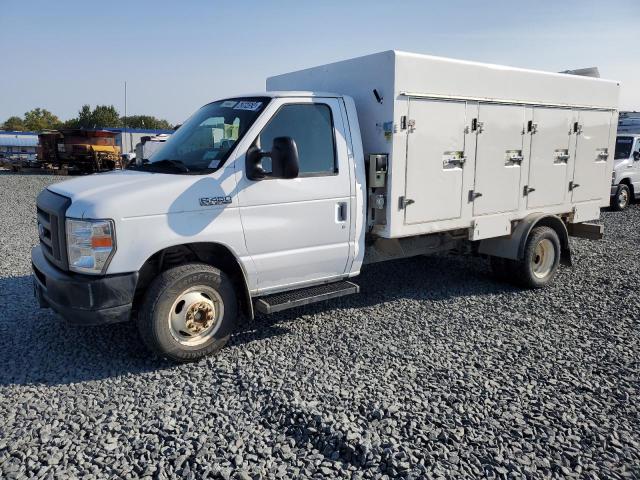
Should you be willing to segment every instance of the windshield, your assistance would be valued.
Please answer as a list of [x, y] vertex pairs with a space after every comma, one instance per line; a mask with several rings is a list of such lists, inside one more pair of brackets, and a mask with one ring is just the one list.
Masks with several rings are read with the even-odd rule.
[[203, 107], [193, 115], [165, 142], [163, 146], [150, 157], [149, 162], [142, 165], [137, 168], [159, 171], [167, 170], [167, 173], [206, 173], [216, 170], [225, 162], [235, 145], [243, 136], [266, 106], [270, 99], [266, 97], [248, 97], [214, 102]]
[[633, 137], [620, 136], [616, 138], [616, 143], [614, 159], [628, 159], [630, 156], [633, 143]]

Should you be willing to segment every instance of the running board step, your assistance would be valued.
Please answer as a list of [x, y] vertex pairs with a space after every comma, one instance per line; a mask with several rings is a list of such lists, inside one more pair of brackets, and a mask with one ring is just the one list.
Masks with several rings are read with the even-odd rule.
[[259, 298], [255, 303], [255, 307], [259, 312], [269, 314], [292, 308], [319, 302], [352, 294], [359, 293], [360, 288], [357, 284], [347, 281], [342, 281], [279, 293]]

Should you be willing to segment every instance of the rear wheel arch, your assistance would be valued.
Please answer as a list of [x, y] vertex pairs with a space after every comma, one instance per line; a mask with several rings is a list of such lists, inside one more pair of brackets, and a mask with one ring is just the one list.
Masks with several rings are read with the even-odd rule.
[[509, 236], [490, 238], [481, 240], [477, 251], [481, 254], [503, 258], [511, 260], [522, 260], [524, 257], [527, 240], [533, 229], [538, 226], [547, 226], [555, 231], [560, 241], [561, 251], [560, 263], [564, 265], [571, 266], [571, 258], [568, 232], [564, 221], [556, 215], [540, 213], [535, 213], [529, 215], [518, 222]]
[[241, 310], [250, 319], [254, 318], [253, 304], [249, 290], [247, 274], [240, 260], [230, 248], [224, 244], [209, 242], [180, 244], [167, 247], [151, 255], [144, 263], [139, 271], [139, 277], [134, 302], [134, 308], [138, 305], [147, 286], [162, 272], [172, 267], [193, 262], [201, 262], [217, 268], [230, 277], [238, 294]]
[[565, 223], [558, 217], [554, 215], [547, 215], [538, 218], [537, 220], [530, 224], [526, 234], [521, 239], [518, 254], [519, 259], [523, 258], [527, 240], [531, 232], [535, 227], [542, 226], [547, 226], [555, 231], [560, 241], [561, 251], [560, 263], [563, 265], [572, 266], [568, 231]]

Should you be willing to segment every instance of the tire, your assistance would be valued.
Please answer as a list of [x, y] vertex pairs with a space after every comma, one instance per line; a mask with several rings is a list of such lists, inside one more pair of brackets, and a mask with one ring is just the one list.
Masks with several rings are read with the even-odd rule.
[[625, 209], [630, 204], [631, 196], [631, 192], [629, 187], [624, 184], [620, 184], [614, 196], [611, 200], [611, 208], [616, 211], [621, 211]]
[[526, 241], [523, 259], [514, 262], [513, 275], [513, 280], [519, 285], [526, 288], [541, 288], [549, 284], [556, 275], [559, 264], [561, 253], [561, 245], [557, 233], [552, 228], [545, 226], [538, 226], [531, 231]]
[[142, 341], [151, 352], [176, 362], [188, 362], [195, 361], [218, 351], [226, 344], [237, 322], [238, 310], [238, 302], [232, 282], [225, 273], [207, 264], [191, 263], [166, 270], [153, 280], [144, 296], [137, 320], [137, 325]]

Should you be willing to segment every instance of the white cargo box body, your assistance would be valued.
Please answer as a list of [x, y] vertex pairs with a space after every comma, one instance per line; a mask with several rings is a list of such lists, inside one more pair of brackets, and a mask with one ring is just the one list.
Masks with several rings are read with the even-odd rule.
[[375, 210], [370, 203], [369, 213], [374, 217], [374, 232], [382, 237], [393, 238], [467, 228], [471, 240], [510, 234], [513, 221], [537, 212], [565, 215], [570, 223], [598, 219], [600, 207], [608, 205], [618, 112], [619, 84], [613, 81], [492, 65], [393, 51], [380, 53], [273, 77], [267, 79], [267, 90], [300, 90], [327, 91], [352, 97], [356, 104], [365, 154], [388, 154], [389, 162], [386, 188], [374, 190], [386, 196], [384, 210]]

